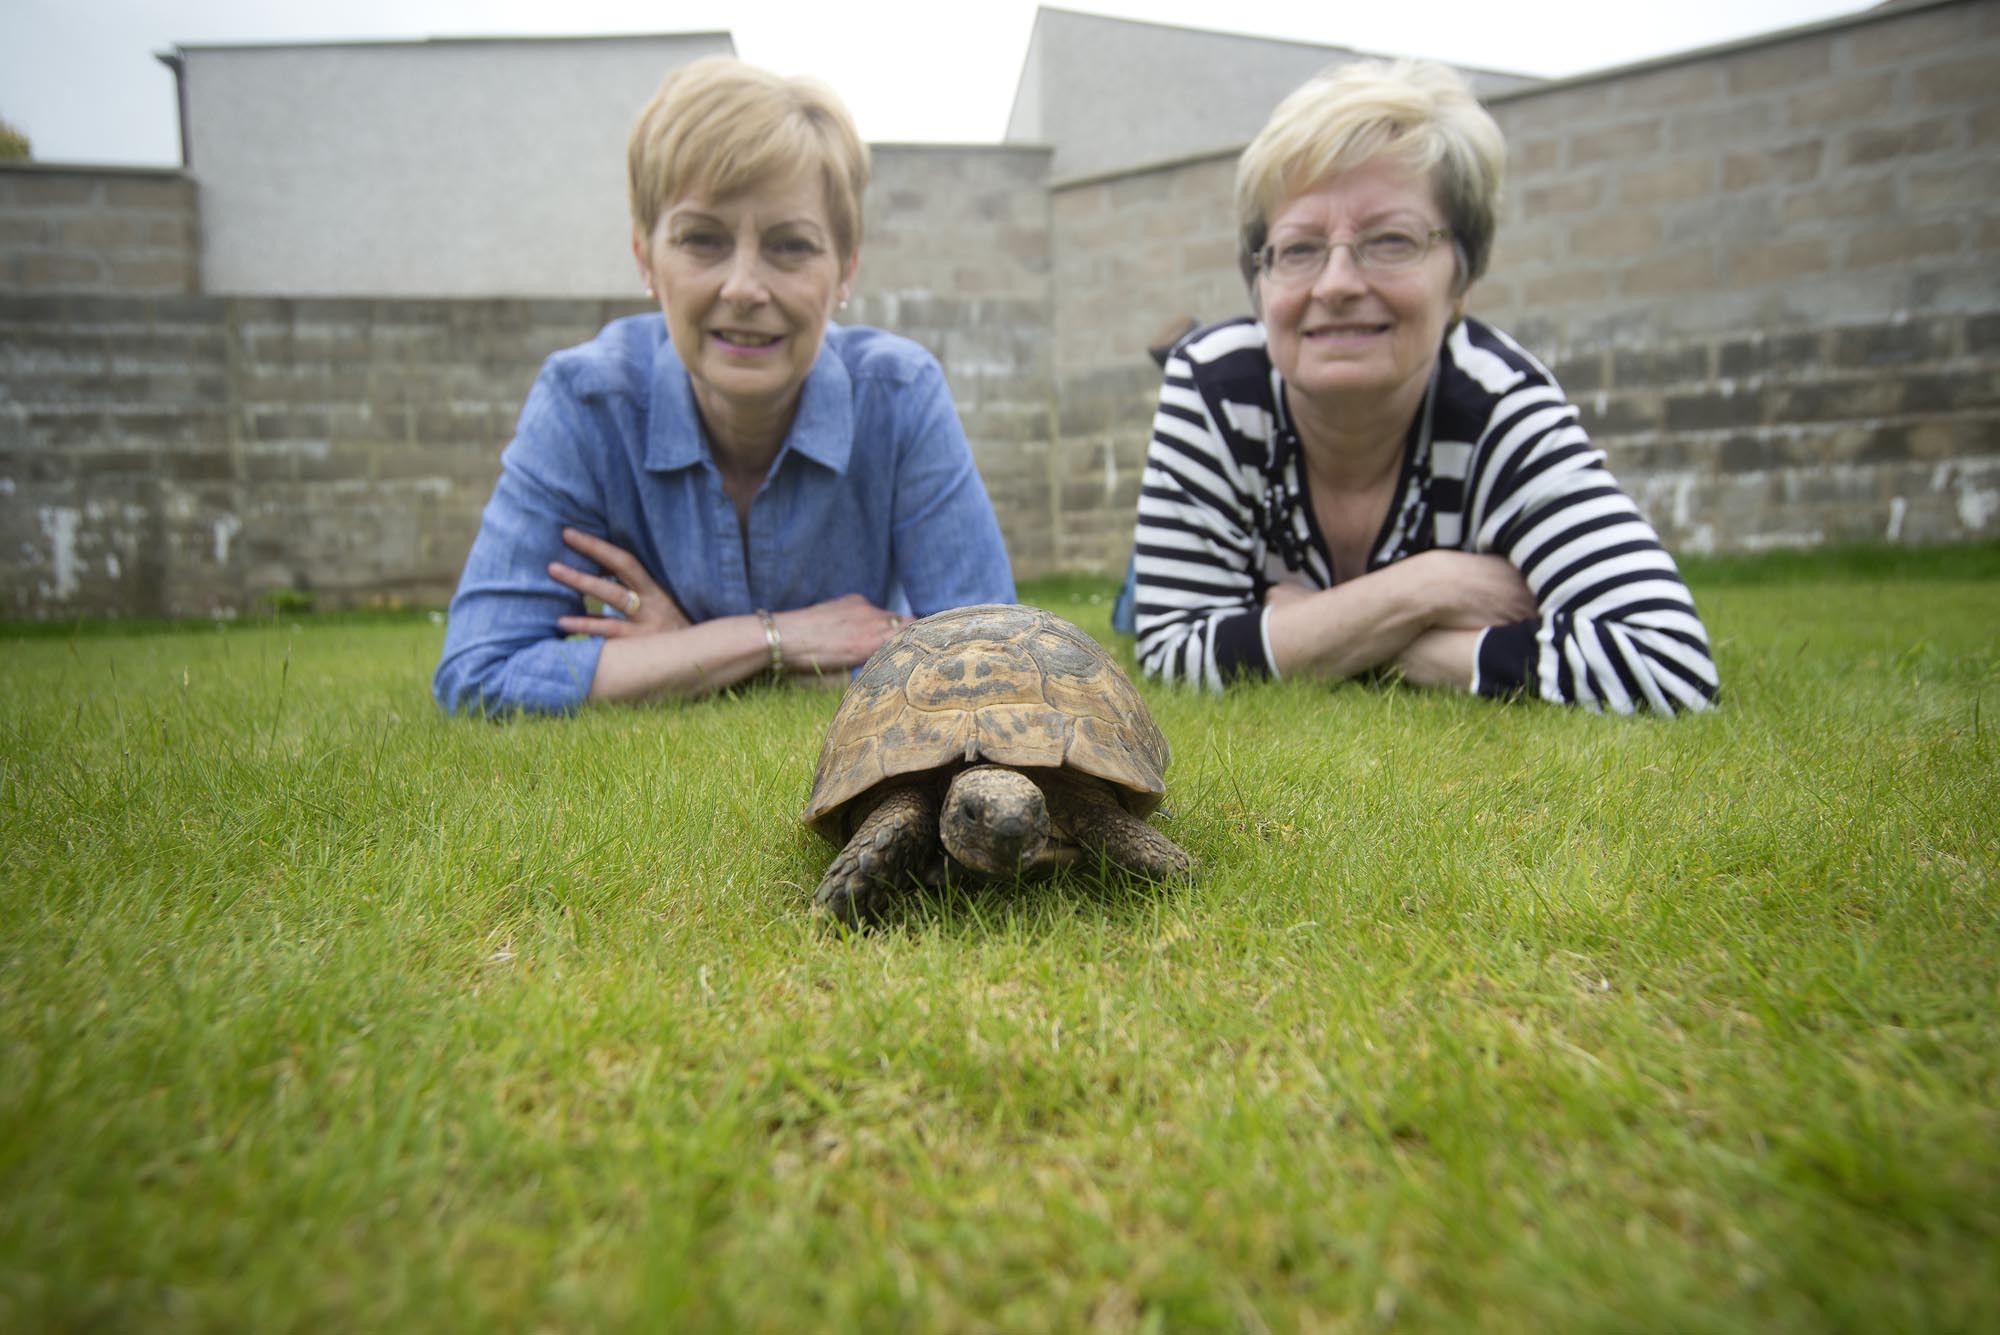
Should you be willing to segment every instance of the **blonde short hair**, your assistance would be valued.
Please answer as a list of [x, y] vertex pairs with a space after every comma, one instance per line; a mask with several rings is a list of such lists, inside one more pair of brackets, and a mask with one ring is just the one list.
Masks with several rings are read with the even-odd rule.
[[633, 225], [638, 235], [650, 238], [664, 209], [693, 191], [719, 198], [815, 167], [823, 178], [827, 213], [842, 260], [851, 259], [862, 238], [862, 200], [870, 175], [869, 154], [844, 106], [829, 89], [810, 79], [782, 77], [720, 54], [696, 60], [669, 73], [635, 123], [628, 142], [629, 197]]
[[1491, 251], [1504, 172], [1505, 146], [1501, 131], [1456, 70], [1432, 61], [1358, 61], [1322, 72], [1286, 97], [1239, 159], [1236, 181], [1241, 265], [1246, 280], [1254, 284], [1258, 255], [1267, 242], [1269, 218], [1286, 200], [1326, 180], [1377, 159], [1387, 159], [1432, 176], [1438, 202], [1451, 229], [1459, 263], [1458, 285], [1461, 291], [1483, 274]]

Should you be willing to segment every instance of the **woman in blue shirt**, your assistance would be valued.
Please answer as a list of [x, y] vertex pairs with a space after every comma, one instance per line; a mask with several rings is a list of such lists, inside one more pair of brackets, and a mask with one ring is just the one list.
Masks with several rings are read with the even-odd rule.
[[913, 342], [876, 330], [830, 324], [855, 279], [869, 157], [844, 110], [825, 89], [716, 56], [674, 71], [639, 118], [628, 146], [634, 253], [642, 279], [663, 312], [613, 321], [590, 343], [552, 355], [532, 388], [453, 600], [433, 694], [447, 710], [570, 712], [587, 699], [626, 700], [705, 693], [764, 673], [845, 677], [908, 618], [974, 602], [1012, 602], [1015, 593], [1001, 535], [936, 359]]

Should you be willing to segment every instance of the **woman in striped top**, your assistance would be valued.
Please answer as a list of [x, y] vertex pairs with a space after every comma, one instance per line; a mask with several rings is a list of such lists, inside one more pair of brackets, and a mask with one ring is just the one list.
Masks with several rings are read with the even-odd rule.
[[1242, 675], [1346, 677], [1385, 668], [1416, 684], [1453, 686], [1493, 697], [1520, 693], [1612, 711], [1704, 709], [1718, 683], [1704, 629], [1669, 554], [1607, 470], [1550, 373], [1504, 334], [1462, 314], [1467, 292], [1490, 256], [1504, 152], [1500, 131], [1454, 71], [1425, 62], [1360, 62], [1318, 77], [1288, 97], [1242, 156], [1237, 177], [1243, 268], [1258, 315], [1194, 331], [1169, 356], [1139, 503], [1136, 542], [1138, 656], [1148, 675], [1220, 689]]

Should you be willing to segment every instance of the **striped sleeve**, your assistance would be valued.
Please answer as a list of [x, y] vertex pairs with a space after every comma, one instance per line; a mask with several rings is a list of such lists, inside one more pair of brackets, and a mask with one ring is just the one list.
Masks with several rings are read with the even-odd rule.
[[1255, 523], [1256, 477], [1238, 463], [1195, 382], [1191, 358], [1225, 356], [1237, 345], [1261, 348], [1261, 335], [1253, 323], [1222, 326], [1196, 338], [1168, 358], [1141, 487], [1135, 535], [1137, 656], [1147, 676], [1217, 691], [1238, 674], [1271, 674], [1257, 573], [1260, 544]]
[[[1550, 702], [1581, 705], [1594, 711], [1670, 713], [1705, 709], [1714, 701], [1719, 684], [1705, 630], [1673, 560], [1635, 504], [1613, 478], [1577, 420], [1577, 412], [1539, 365], [1497, 331], [1480, 329], [1495, 348], [1474, 348], [1464, 324], [1449, 339], [1456, 367], [1496, 391], [1465, 482], [1467, 548], [1503, 556], [1520, 571], [1538, 603], [1538, 617], [1484, 631], [1477, 650], [1475, 690], [1484, 695], [1505, 695], [1524, 690]], [[1494, 375], [1482, 358], [1504, 359], [1534, 374]]]

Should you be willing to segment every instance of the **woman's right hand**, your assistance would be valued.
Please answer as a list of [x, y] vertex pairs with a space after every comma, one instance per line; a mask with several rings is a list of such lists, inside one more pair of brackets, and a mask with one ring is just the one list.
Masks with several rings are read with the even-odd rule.
[[857, 592], [831, 600], [774, 615], [787, 672], [805, 674], [843, 673], [863, 662], [906, 623], [906, 619], [877, 606]]
[[577, 529], [565, 527], [561, 535], [565, 544], [609, 573], [603, 576], [592, 575], [559, 562], [549, 562], [548, 573], [558, 582], [617, 611], [621, 616], [559, 616], [558, 628], [567, 634], [599, 635], [608, 638], [649, 635], [688, 627], [691, 623], [676, 601], [631, 552], [610, 542]]
[[1538, 604], [1519, 571], [1502, 556], [1437, 549], [1412, 556], [1402, 563], [1409, 576], [1422, 578], [1424, 595], [1431, 608], [1430, 626], [1438, 629], [1479, 630], [1535, 617]]

